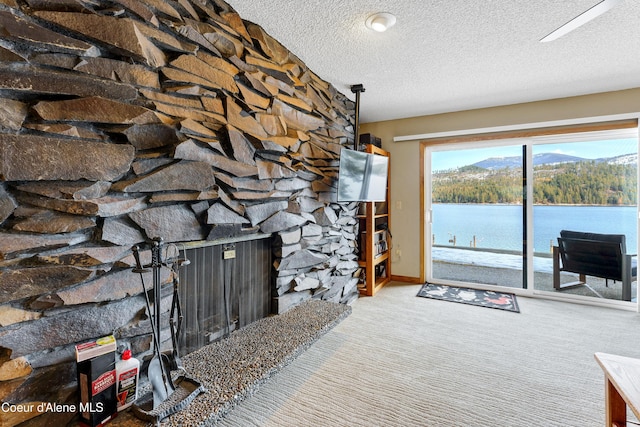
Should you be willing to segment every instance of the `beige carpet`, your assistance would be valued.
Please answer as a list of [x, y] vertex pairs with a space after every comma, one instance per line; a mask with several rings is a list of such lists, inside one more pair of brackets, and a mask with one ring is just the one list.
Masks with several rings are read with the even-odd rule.
[[227, 427], [270, 426], [448, 426], [470, 427], [491, 426], [545, 427], [562, 426], [599, 427], [604, 424], [604, 396], [603, 375], [592, 354], [599, 351], [640, 358], [640, 315], [631, 312], [551, 301], [518, 297], [521, 314], [416, 297], [419, 285], [393, 285], [385, 288], [373, 298], [360, 298], [354, 305], [352, 314], [226, 416], [218, 425]]

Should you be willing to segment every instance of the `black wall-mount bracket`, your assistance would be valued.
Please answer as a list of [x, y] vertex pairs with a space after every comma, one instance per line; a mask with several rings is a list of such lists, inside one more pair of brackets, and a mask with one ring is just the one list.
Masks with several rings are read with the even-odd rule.
[[352, 85], [350, 88], [353, 93], [365, 92], [366, 91], [363, 85], [364, 84], [355, 84], [357, 85]]

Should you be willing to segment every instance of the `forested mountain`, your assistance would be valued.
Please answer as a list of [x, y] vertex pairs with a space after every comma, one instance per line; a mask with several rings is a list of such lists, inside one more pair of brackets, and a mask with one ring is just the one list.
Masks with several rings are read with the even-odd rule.
[[[534, 204], [576, 204], [599, 205], [636, 205], [637, 156], [633, 155], [621, 156], [607, 159], [587, 160], [577, 158], [569, 159], [560, 159], [555, 155], [537, 155], [545, 161], [534, 162]], [[494, 203], [517, 204], [522, 203], [522, 168], [514, 166], [514, 162], [508, 158], [494, 158], [453, 170], [434, 172], [432, 181], [433, 185], [432, 194], [434, 203]]]

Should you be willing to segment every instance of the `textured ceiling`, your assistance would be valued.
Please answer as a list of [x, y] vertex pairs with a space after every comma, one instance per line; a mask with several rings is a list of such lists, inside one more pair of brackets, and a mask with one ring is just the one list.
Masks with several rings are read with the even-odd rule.
[[[360, 118], [362, 123], [602, 92], [640, 87], [640, 0], [624, 0], [612, 10], [554, 42], [540, 44], [539, 39], [600, 1], [597, 0], [268, 0], [226, 0], [243, 18], [260, 25], [310, 67], [313, 71], [352, 99], [350, 85], [362, 83], [366, 90], [361, 96]], [[384, 11], [397, 16], [397, 24], [385, 33], [377, 33], [366, 28], [364, 22], [370, 14]]]

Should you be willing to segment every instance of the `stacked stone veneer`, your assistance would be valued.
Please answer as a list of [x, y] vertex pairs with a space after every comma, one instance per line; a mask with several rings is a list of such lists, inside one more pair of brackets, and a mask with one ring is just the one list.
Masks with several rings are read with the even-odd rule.
[[[355, 253], [356, 205], [335, 203], [339, 149], [353, 140], [353, 103], [317, 76], [259, 26], [244, 21], [222, 0], [134, 0], [88, 1], [0, 0], [0, 382], [0, 396], [7, 402], [62, 402], [75, 400], [73, 344], [114, 332], [119, 341], [129, 343], [138, 356], [148, 352], [151, 338], [139, 276], [132, 273], [131, 247], [159, 236], [167, 242], [196, 241], [256, 232], [274, 234], [276, 312], [281, 312], [312, 296], [346, 303], [357, 297], [356, 280], [351, 277], [357, 266]], [[46, 414], [29, 422], [53, 425], [68, 414]]]

